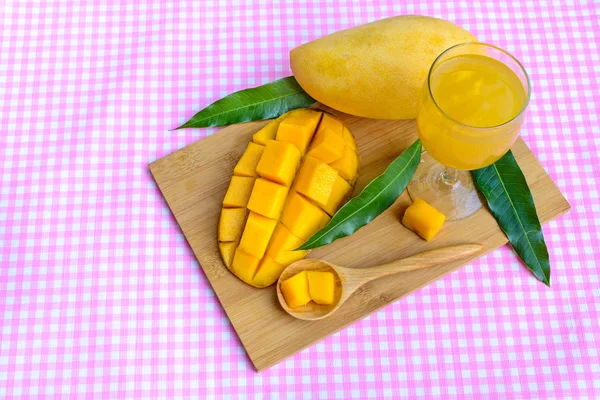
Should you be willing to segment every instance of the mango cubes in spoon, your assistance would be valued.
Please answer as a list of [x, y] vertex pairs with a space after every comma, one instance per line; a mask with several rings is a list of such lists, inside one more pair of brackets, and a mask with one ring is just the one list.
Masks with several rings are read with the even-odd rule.
[[291, 308], [295, 308], [306, 305], [311, 299], [308, 286], [307, 273], [306, 271], [302, 271], [291, 277], [285, 280], [281, 284], [281, 290], [287, 304]]
[[334, 303], [335, 297], [335, 278], [332, 272], [318, 271], [302, 271], [287, 279], [281, 283], [281, 291], [289, 308], [296, 308], [305, 305], [311, 301], [321, 305], [329, 305]]
[[311, 298], [316, 304], [327, 305], [333, 304], [335, 295], [335, 277], [331, 272], [315, 271], [307, 271], [307, 278], [309, 289], [309, 294]]

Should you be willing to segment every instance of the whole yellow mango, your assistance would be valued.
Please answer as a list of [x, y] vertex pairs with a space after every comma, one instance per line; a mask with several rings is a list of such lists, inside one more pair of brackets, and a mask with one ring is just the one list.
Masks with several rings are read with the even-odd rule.
[[380, 119], [411, 119], [416, 117], [419, 92], [436, 57], [449, 47], [461, 43], [478, 40], [465, 30], [447, 21], [426, 16], [408, 15], [388, 18], [334, 33], [293, 49], [290, 54], [290, 63], [294, 76], [305, 91], [319, 102], [346, 113], [364, 117]]

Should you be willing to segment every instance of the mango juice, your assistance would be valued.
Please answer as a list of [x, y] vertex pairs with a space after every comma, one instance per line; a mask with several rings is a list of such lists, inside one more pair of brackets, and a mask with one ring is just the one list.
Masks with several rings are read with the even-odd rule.
[[421, 94], [417, 118], [418, 133], [425, 149], [440, 163], [455, 169], [468, 170], [481, 168], [494, 162], [507, 152], [517, 138], [524, 118], [522, 111], [526, 105], [528, 96], [522, 80], [505, 64], [495, 59], [482, 54], [466, 54], [452, 57], [435, 64]]

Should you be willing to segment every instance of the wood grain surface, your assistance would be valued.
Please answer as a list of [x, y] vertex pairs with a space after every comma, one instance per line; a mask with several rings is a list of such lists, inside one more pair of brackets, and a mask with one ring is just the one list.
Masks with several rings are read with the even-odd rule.
[[[229, 272], [221, 261], [217, 243], [217, 226], [222, 202], [235, 164], [256, 131], [265, 125], [265, 121], [230, 126], [150, 164], [152, 174], [256, 369], [261, 370], [273, 365], [321, 339], [443, 276], [465, 264], [475, 257], [438, 266], [387, 277], [370, 282], [360, 289], [331, 317], [317, 321], [302, 321], [289, 316], [279, 305], [274, 286], [263, 289], [256, 289], [244, 283]], [[485, 207], [467, 219], [448, 222], [434, 240], [428, 243], [401, 225], [400, 220], [411, 199], [405, 191], [387, 211], [353, 235], [311, 252], [309, 258], [320, 258], [341, 266], [355, 268], [366, 268], [387, 263], [414, 254], [444, 246], [467, 243], [481, 243], [484, 248], [479, 257], [507, 243], [507, 239]], [[394, 121], [365, 119], [344, 114], [323, 106], [318, 106], [340, 118], [355, 135], [361, 156], [360, 176], [354, 191], [355, 195], [417, 138], [414, 120]], [[569, 204], [523, 141], [519, 139], [512, 148], [531, 188], [540, 218], [543, 224], [569, 211]]]

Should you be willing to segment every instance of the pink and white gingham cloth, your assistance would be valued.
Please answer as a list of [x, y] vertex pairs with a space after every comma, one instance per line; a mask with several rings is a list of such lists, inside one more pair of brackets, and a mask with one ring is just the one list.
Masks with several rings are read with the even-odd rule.
[[[597, 0], [524, 2], [434, 1], [182, 1], [176, 0], [92, 1], [60, 0], [49, 2], [4, 0], [0, 10], [0, 398], [235, 398], [336, 399], [412, 398], [600, 399], [600, 135], [598, 118], [600, 106], [600, 4]], [[288, 52], [295, 46], [340, 29], [399, 14], [425, 14], [454, 21], [485, 41], [501, 46], [518, 56], [532, 76], [533, 92], [529, 116], [521, 134], [573, 206], [569, 214], [543, 227], [552, 260], [552, 288], [548, 288], [533, 278], [507, 246], [309, 348], [261, 374], [256, 373], [147, 170], [147, 164], [209, 134], [215, 130], [170, 130], [211, 102], [231, 92], [289, 75]]]

